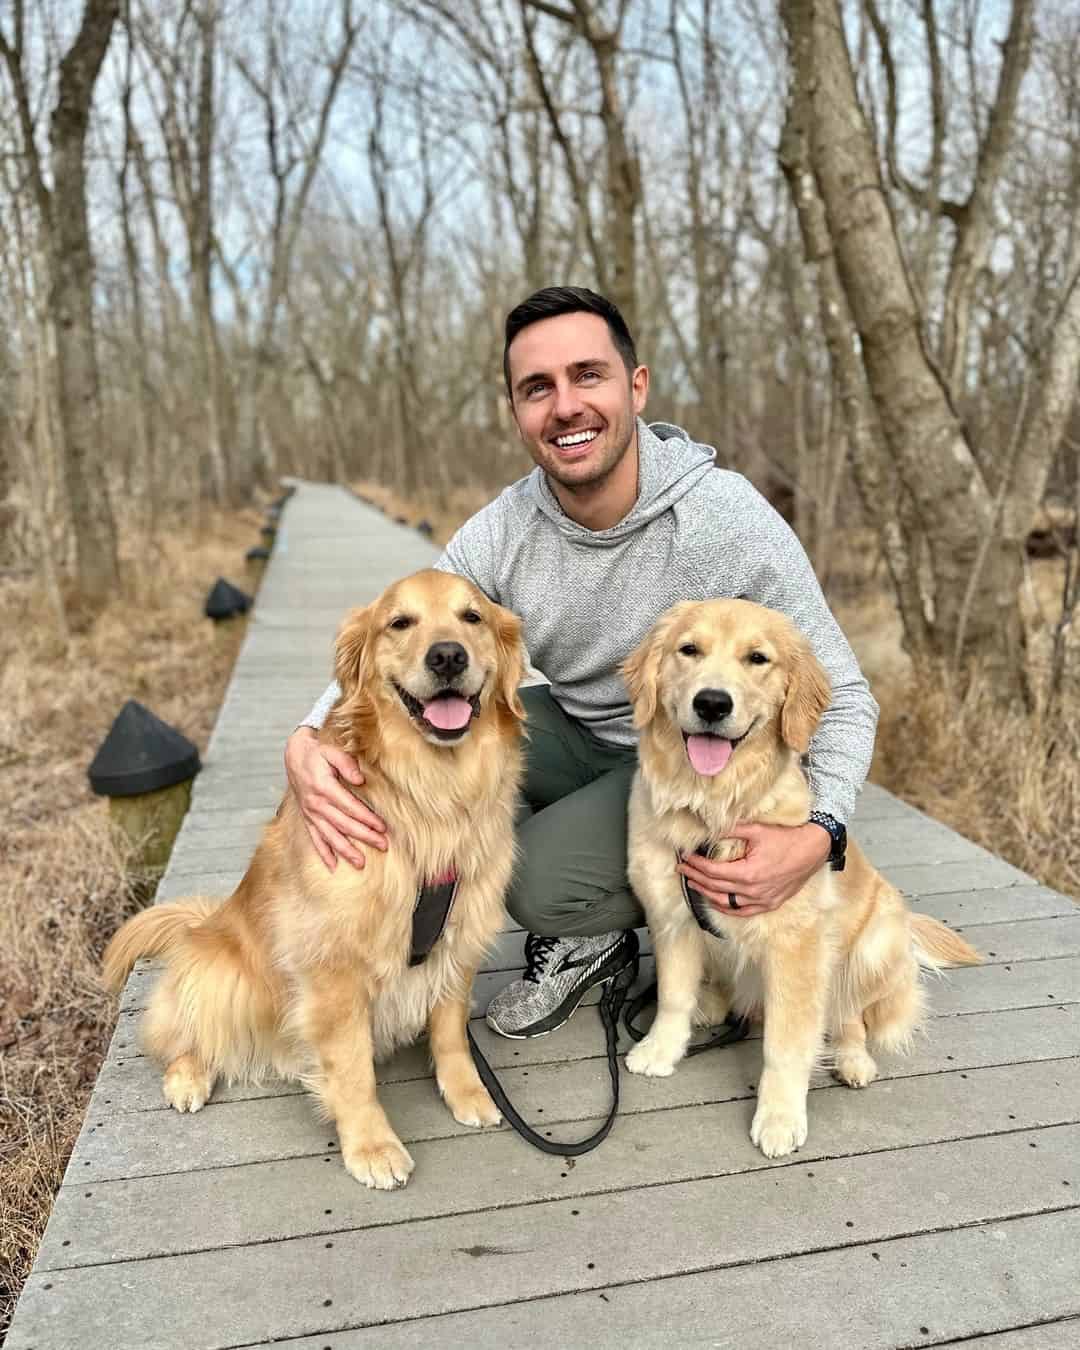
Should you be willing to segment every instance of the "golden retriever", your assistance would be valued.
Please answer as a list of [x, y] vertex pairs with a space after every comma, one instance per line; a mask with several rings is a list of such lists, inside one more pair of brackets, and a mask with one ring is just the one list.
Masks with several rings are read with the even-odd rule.
[[686, 1052], [693, 1022], [718, 1023], [728, 1011], [763, 1016], [764, 1063], [750, 1138], [769, 1157], [785, 1156], [806, 1142], [808, 1081], [828, 1033], [835, 1075], [852, 1087], [867, 1086], [878, 1073], [866, 1040], [885, 1050], [905, 1050], [924, 1011], [918, 966], [978, 963], [980, 955], [936, 919], [910, 913], [900, 893], [878, 874], [852, 840], [842, 873], [824, 867], [776, 911], [742, 919], [701, 899], [709, 931], [698, 925], [675, 867], [679, 856], [708, 851], [715, 860], [743, 857], [746, 842], [724, 837], [736, 823], [804, 824], [812, 803], [800, 761], [830, 700], [829, 681], [806, 641], [785, 616], [745, 600], [679, 603], [664, 614], [622, 668], [642, 738], [629, 809], [629, 879], [645, 909], [654, 944], [659, 988], [658, 1011], [649, 1033], [626, 1057], [631, 1072], [666, 1077]]
[[[521, 730], [524, 713], [517, 691], [524, 667], [519, 620], [459, 577], [431, 569], [406, 578], [345, 619], [336, 641], [336, 673], [342, 692], [319, 736], [358, 758], [367, 778], [358, 793], [388, 823], [389, 851], [368, 850], [362, 870], [343, 863], [329, 871], [314, 851], [294, 796], [289, 790], [236, 890], [226, 901], [195, 899], [152, 907], [129, 920], [112, 939], [104, 958], [105, 981], [118, 990], [138, 957], [161, 956], [167, 963], [142, 1025], [145, 1047], [164, 1067], [165, 1098], [179, 1111], [198, 1111], [208, 1099], [217, 1079], [252, 1081], [271, 1071], [303, 1080], [338, 1127], [345, 1167], [366, 1186], [388, 1189], [405, 1184], [415, 1166], [376, 1098], [374, 1062], [429, 1029], [436, 1084], [456, 1120], [472, 1126], [497, 1125], [501, 1119], [475, 1069], [465, 1038], [472, 979], [500, 927], [513, 859], [513, 811], [521, 773]], [[455, 875], [458, 885], [448, 917], [426, 959], [412, 965], [414, 908], [423, 884]]]

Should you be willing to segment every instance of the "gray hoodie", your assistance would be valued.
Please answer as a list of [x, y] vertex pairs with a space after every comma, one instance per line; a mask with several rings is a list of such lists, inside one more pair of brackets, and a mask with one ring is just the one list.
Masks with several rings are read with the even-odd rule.
[[[617, 668], [665, 609], [680, 600], [739, 596], [785, 612], [807, 636], [832, 681], [832, 703], [811, 746], [808, 769], [817, 808], [847, 821], [871, 761], [878, 709], [848, 643], [829, 610], [807, 555], [792, 530], [743, 476], [714, 468], [715, 450], [692, 441], [679, 427], [639, 422], [639, 494], [631, 513], [610, 529], [591, 532], [565, 515], [540, 468], [507, 488], [459, 529], [435, 566], [466, 576], [493, 600], [520, 615], [531, 661], [551, 682], [551, 693], [566, 713], [603, 741], [626, 746], [636, 741], [627, 694]], [[339, 692], [333, 684], [303, 724], [319, 727]]]

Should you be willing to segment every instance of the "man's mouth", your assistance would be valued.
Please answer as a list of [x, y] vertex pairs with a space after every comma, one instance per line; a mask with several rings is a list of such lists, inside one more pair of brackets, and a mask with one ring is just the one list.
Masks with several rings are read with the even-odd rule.
[[707, 733], [682, 733], [688, 756], [692, 766], [699, 775], [709, 777], [716, 776], [726, 767], [734, 751], [746, 738], [756, 725], [756, 719], [742, 736], [734, 738], [726, 738]]
[[423, 724], [425, 731], [434, 734], [438, 739], [450, 741], [460, 739], [467, 730], [472, 720], [480, 711], [480, 693], [466, 697], [451, 689], [441, 690], [429, 699], [421, 701], [395, 682], [394, 687], [406, 709], [414, 720]]
[[589, 428], [567, 433], [550, 438], [551, 442], [561, 454], [568, 457], [583, 453], [601, 432], [601, 428]]

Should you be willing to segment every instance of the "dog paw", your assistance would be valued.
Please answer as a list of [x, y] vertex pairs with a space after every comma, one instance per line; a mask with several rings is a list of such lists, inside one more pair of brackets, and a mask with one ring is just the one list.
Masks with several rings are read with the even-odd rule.
[[415, 1166], [413, 1159], [401, 1144], [394, 1139], [363, 1147], [355, 1147], [342, 1156], [348, 1173], [368, 1188], [391, 1190], [405, 1186]]
[[476, 1087], [455, 1093], [452, 1098], [448, 1095], [444, 1095], [444, 1099], [455, 1120], [462, 1125], [474, 1127], [498, 1126], [502, 1120], [501, 1114], [487, 1091], [480, 1083]]
[[680, 1056], [672, 1054], [669, 1047], [663, 1046], [650, 1035], [633, 1047], [627, 1054], [625, 1063], [628, 1070], [632, 1073], [648, 1076], [664, 1077], [671, 1076]]
[[836, 1057], [833, 1072], [840, 1081], [853, 1088], [866, 1087], [876, 1079], [878, 1072], [877, 1066], [873, 1058], [863, 1049], [838, 1053]]
[[775, 1158], [786, 1156], [803, 1145], [807, 1137], [807, 1121], [805, 1111], [795, 1112], [760, 1104], [753, 1119], [750, 1134], [751, 1140], [766, 1157]]
[[162, 1085], [166, 1101], [177, 1111], [183, 1113], [193, 1113], [199, 1111], [206, 1103], [212, 1091], [213, 1083], [208, 1075], [194, 1067], [188, 1062], [179, 1062], [172, 1065], [164, 1074]]

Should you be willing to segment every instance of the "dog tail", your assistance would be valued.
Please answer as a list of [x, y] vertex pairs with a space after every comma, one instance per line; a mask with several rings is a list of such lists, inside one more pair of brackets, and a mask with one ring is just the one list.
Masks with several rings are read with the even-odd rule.
[[180, 947], [192, 929], [220, 906], [221, 900], [198, 898], [150, 906], [126, 921], [109, 942], [103, 957], [103, 983], [110, 992], [120, 992], [136, 961], [143, 957], [168, 957]]
[[923, 913], [912, 913], [908, 916], [916, 957], [921, 966], [935, 971], [945, 967], [981, 964], [983, 957], [970, 944], [940, 921]]

